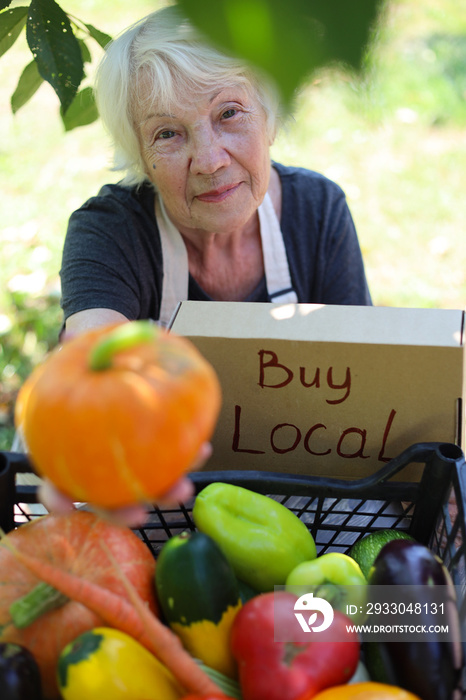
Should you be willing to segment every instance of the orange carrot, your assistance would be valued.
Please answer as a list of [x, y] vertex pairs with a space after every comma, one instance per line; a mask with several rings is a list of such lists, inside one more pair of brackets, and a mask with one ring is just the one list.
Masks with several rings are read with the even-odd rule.
[[139, 601], [137, 609], [120, 596], [89, 581], [85, 580], [24, 552], [20, 551], [5, 538], [1, 544], [7, 547], [21, 563], [35, 575], [71, 599], [82, 604], [101, 617], [106, 624], [127, 633], [141, 643], [159, 659], [172, 673], [186, 691], [200, 694], [219, 693], [219, 688], [204, 672], [184, 648], [177, 636], [154, 616], [141, 599], [133, 587], [132, 591]]

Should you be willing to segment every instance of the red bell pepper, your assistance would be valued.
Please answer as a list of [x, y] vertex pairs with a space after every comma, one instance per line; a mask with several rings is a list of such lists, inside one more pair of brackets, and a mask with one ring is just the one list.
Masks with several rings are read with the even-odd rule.
[[[238, 665], [239, 678], [243, 700], [309, 700], [320, 691], [330, 686], [347, 683], [356, 670], [360, 654], [360, 643], [357, 633], [346, 628], [352, 625], [351, 619], [335, 609], [332, 625], [321, 632], [305, 632], [300, 629], [294, 614], [294, 606], [297, 596], [285, 591], [260, 595], [248, 601], [238, 613], [233, 624], [231, 636], [231, 648]], [[274, 624], [282, 637], [300, 641], [274, 641]]]

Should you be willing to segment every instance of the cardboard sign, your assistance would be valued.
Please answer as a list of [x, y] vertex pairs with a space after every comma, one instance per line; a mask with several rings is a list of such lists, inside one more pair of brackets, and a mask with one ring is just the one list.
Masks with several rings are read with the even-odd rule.
[[[465, 393], [464, 314], [459, 310], [415, 309], [396, 308], [186, 301], [180, 304], [172, 325], [172, 331], [189, 338], [217, 371], [223, 389], [223, 407], [213, 440], [214, 453], [206, 469], [252, 469], [350, 479], [362, 477], [373, 472], [414, 443], [438, 441], [461, 444], [464, 419], [463, 398]], [[417, 470], [414, 466], [407, 478], [416, 479]]]

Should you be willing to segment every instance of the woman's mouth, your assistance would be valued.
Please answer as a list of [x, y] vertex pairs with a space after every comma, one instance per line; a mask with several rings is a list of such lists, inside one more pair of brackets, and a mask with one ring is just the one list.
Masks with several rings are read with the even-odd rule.
[[236, 183], [232, 185], [227, 185], [196, 195], [196, 199], [201, 200], [199, 201], [210, 203], [208, 202], [215, 203], [221, 202], [226, 199], [238, 189], [241, 183]]

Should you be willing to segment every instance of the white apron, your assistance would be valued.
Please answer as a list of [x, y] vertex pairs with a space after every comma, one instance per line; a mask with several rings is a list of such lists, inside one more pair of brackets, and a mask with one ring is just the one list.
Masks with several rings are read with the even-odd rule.
[[[156, 197], [156, 217], [161, 239], [163, 260], [163, 272], [162, 295], [160, 314], [160, 325], [168, 326], [179, 302], [188, 299], [189, 272], [187, 251], [182, 236], [168, 217], [161, 198]], [[270, 197], [267, 192], [263, 202], [258, 209], [267, 289], [271, 301], [283, 303], [297, 303], [297, 294], [292, 286], [290, 273], [283, 238], [278, 219]]]

